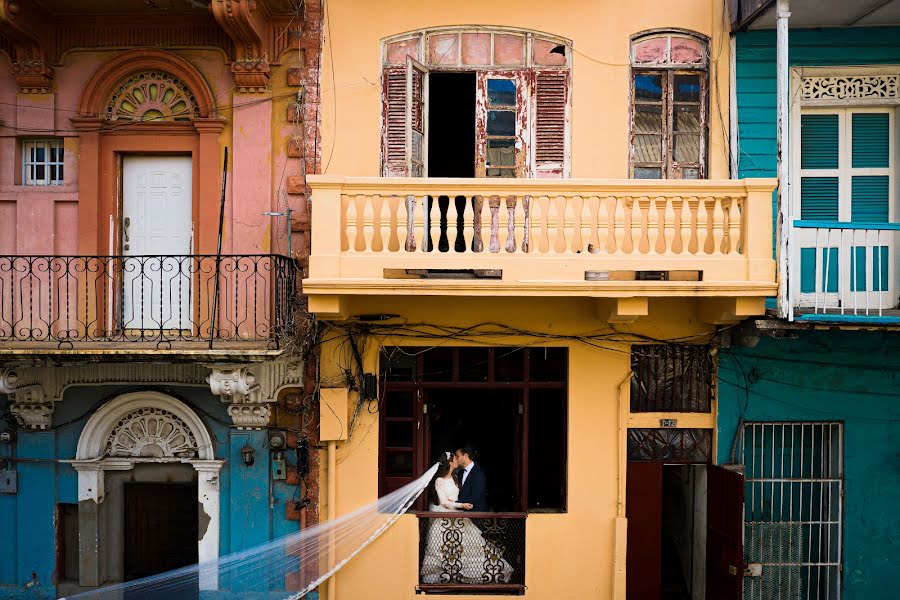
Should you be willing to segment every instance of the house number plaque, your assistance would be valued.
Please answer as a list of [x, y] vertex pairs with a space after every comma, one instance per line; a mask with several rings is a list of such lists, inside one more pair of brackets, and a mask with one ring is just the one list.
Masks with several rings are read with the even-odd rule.
[[659, 428], [677, 428], [677, 419], [669, 418], [659, 419]]

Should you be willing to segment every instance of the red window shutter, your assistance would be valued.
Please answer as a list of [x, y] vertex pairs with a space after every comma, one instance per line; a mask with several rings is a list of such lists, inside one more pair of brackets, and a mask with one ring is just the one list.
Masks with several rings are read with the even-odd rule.
[[535, 131], [535, 168], [537, 177], [550, 178], [562, 178], [565, 174], [566, 150], [566, 119], [568, 99], [568, 85], [569, 75], [567, 71], [545, 71], [537, 73], [535, 93], [536, 110]]
[[407, 77], [405, 68], [390, 68], [384, 70], [383, 79], [383, 176], [405, 176], [407, 167], [406, 152], [406, 87]]

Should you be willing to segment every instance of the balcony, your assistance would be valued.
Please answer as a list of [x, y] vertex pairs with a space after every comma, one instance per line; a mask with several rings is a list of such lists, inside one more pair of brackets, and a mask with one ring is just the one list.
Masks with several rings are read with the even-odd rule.
[[573, 296], [618, 298], [641, 296], [688, 296], [762, 299], [776, 291], [772, 255], [772, 196], [775, 180], [678, 181], [672, 180], [562, 180], [354, 178], [333, 176], [309, 177], [314, 200], [310, 278], [304, 282], [304, 291], [309, 294], [312, 312], [340, 314], [342, 300], [348, 296], [375, 295]]
[[276, 354], [292, 334], [299, 280], [294, 262], [287, 257], [271, 255], [185, 256], [0, 256], [0, 352], [22, 356], [63, 350], [71, 357], [79, 351], [135, 357], [143, 353], [149, 356], [186, 351], [209, 355], [259, 353], [265, 355]]
[[895, 257], [900, 233], [900, 223], [863, 223], [799, 220], [793, 222], [791, 261], [789, 266], [791, 319], [801, 321], [843, 323], [900, 324], [900, 311], [898, 307], [898, 268]]
[[422, 512], [417, 514], [419, 525], [419, 581], [417, 589], [422, 592], [521, 594], [525, 592], [525, 538], [527, 513], [474, 513]]

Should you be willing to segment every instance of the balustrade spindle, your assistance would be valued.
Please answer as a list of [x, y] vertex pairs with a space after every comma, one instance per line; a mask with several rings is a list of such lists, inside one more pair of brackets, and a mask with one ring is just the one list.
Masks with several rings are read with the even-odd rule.
[[623, 236], [622, 226], [624, 217], [620, 215], [619, 203], [617, 198], [613, 196], [608, 196], [601, 202], [606, 220], [607, 237], [606, 250], [609, 254], [616, 254], [621, 247]]
[[491, 195], [488, 202], [490, 214], [490, 228], [489, 251], [491, 253], [498, 253], [500, 248], [499, 239], [499, 217], [500, 197], [496, 195]]
[[483, 228], [489, 222], [489, 218], [485, 212], [486, 204], [482, 195], [475, 195], [473, 198], [473, 252], [480, 253], [484, 251]]
[[580, 196], [572, 196], [567, 199], [567, 222], [572, 224], [567, 227], [567, 239], [571, 239], [571, 243], [567, 250], [573, 253], [582, 253], [586, 248], [586, 242], [587, 236], [583, 235], [582, 227], [586, 220], [584, 210], [584, 199]]
[[401, 220], [398, 220], [398, 214], [400, 199], [398, 196], [390, 196], [386, 203], [388, 214], [388, 225], [389, 229], [387, 250], [390, 252], [397, 252], [400, 248], [400, 244], [399, 240], [405, 239], [405, 225], [401, 228]]
[[407, 212], [407, 240], [405, 246], [407, 252], [414, 252], [420, 248], [421, 236], [421, 231], [417, 226], [417, 215], [419, 214], [418, 199], [415, 195], [407, 195], [405, 204]]
[[571, 231], [567, 231], [567, 223], [566, 215], [568, 202], [566, 197], [562, 196], [555, 196], [551, 202], [555, 225], [555, 239], [553, 249], [556, 254], [562, 254], [567, 252], [567, 240], [571, 238]]
[[723, 252], [723, 248], [725, 229], [725, 215], [723, 207], [724, 198], [719, 197], [717, 198], [712, 198], [713, 210], [713, 239], [712, 254], [720, 256]]
[[741, 253], [741, 239], [742, 219], [740, 199], [736, 197], [731, 197], [729, 204], [728, 224], [729, 252], [730, 255], [736, 255]]
[[651, 247], [650, 240], [651, 219], [650, 202], [649, 198], [642, 197], [635, 201], [640, 210], [639, 220], [640, 226], [640, 237], [638, 245], [638, 250], [641, 254], [645, 254], [649, 253]]
[[706, 238], [706, 226], [707, 220], [705, 212], [705, 208], [700, 198], [696, 197], [690, 197], [689, 204], [692, 216], [692, 234], [689, 249], [690, 254], [703, 254]]
[[[636, 233], [640, 234], [636, 229], [639, 225], [639, 217], [636, 198], [628, 197], [624, 197], [620, 199], [624, 216], [624, 236], [621, 248], [623, 253], [630, 254], [635, 251], [636, 243]], [[638, 225], [635, 225], [635, 215], [638, 214]]]
[[531, 250], [532, 230], [531, 226], [532, 220], [532, 212], [533, 200], [532, 196], [527, 195], [522, 198], [522, 202], [520, 203], [522, 210], [522, 227], [523, 231], [521, 248], [524, 253], [529, 253]]
[[600, 213], [600, 199], [596, 196], [590, 196], [585, 201], [585, 209], [588, 215], [587, 222], [587, 251], [593, 253], [597, 253], [601, 252], [601, 239], [605, 237], [600, 231], [599, 211]]
[[660, 209], [660, 221], [665, 224], [663, 234], [660, 239], [661, 243], [657, 250], [659, 254], [673, 254], [673, 246], [675, 238], [675, 217], [674, 198], [666, 197], [657, 199], [664, 203], [664, 208]]
[[519, 238], [517, 234], [520, 227], [517, 221], [517, 206], [521, 204], [515, 195], [508, 195], [506, 201], [506, 208], [508, 216], [508, 237], [506, 247], [506, 252], [511, 253], [516, 252], [517, 243]]
[[355, 245], [357, 229], [357, 210], [355, 201], [355, 197], [343, 195], [342, 198], [342, 203], [345, 207], [346, 223], [344, 228], [346, 233], [345, 239], [342, 239], [342, 249], [349, 252], [355, 252]]
[[440, 242], [441, 234], [441, 210], [438, 196], [423, 196], [423, 205], [427, 207], [426, 220], [427, 218], [427, 226], [425, 230], [426, 239], [423, 247], [425, 251], [432, 252], [437, 250]]
[[463, 238], [465, 246], [463, 252], [468, 253], [472, 252], [473, 246], [473, 238], [475, 230], [474, 223], [475, 217], [473, 207], [474, 197], [465, 197], [463, 216], [463, 221], [462, 225], [463, 229]]
[[537, 218], [532, 215], [533, 230], [536, 234], [533, 238], [537, 251], [543, 254], [548, 253], [550, 249], [550, 243], [549, 239], [550, 231], [550, 198], [546, 196], [535, 197], [533, 208], [537, 214]]
[[459, 215], [456, 202], [456, 196], [451, 194], [448, 198], [448, 204], [446, 218], [446, 231], [448, 246], [448, 252], [453, 254], [456, 250], [456, 246], [457, 234], [459, 233], [458, 226], [458, 219]]
[[374, 204], [375, 198], [358, 195], [357, 200], [362, 203], [363, 226], [362, 247], [358, 250], [365, 252], [374, 250], [376, 228]]
[[691, 216], [686, 197], [677, 197], [672, 200], [675, 207], [676, 223], [676, 233], [672, 248], [673, 253], [678, 254], [687, 253], [690, 242], [691, 230], [690, 223]]
[[385, 249], [385, 241], [389, 234], [389, 230], [387, 220], [387, 201], [381, 196], [376, 194], [371, 197], [370, 203], [371, 203], [374, 216], [374, 222], [373, 224], [374, 234], [370, 248], [371, 252], [383, 252]]
[[502, 251], [506, 252], [508, 248], [508, 244], [510, 236], [510, 221], [507, 208], [507, 197], [498, 197], [498, 204], [497, 208], [498, 220], [497, 230], [498, 252]]

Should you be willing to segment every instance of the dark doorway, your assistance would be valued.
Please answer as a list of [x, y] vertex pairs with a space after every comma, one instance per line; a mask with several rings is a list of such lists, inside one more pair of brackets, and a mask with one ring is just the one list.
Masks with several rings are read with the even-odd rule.
[[125, 580], [129, 581], [198, 563], [198, 503], [196, 483], [160, 483], [128, 482], [125, 486]]
[[464, 445], [472, 445], [477, 453], [475, 459], [486, 475], [489, 509], [493, 511], [512, 512], [523, 510], [518, 484], [521, 476], [521, 393], [517, 390], [467, 390], [439, 389], [429, 391], [427, 396], [428, 416], [429, 456], [436, 458], [443, 451], [452, 451]]
[[474, 72], [464, 73], [454, 73], [432, 72], [429, 77], [428, 136], [428, 177], [448, 177], [471, 178], [475, 176], [475, 110], [476, 78]]

